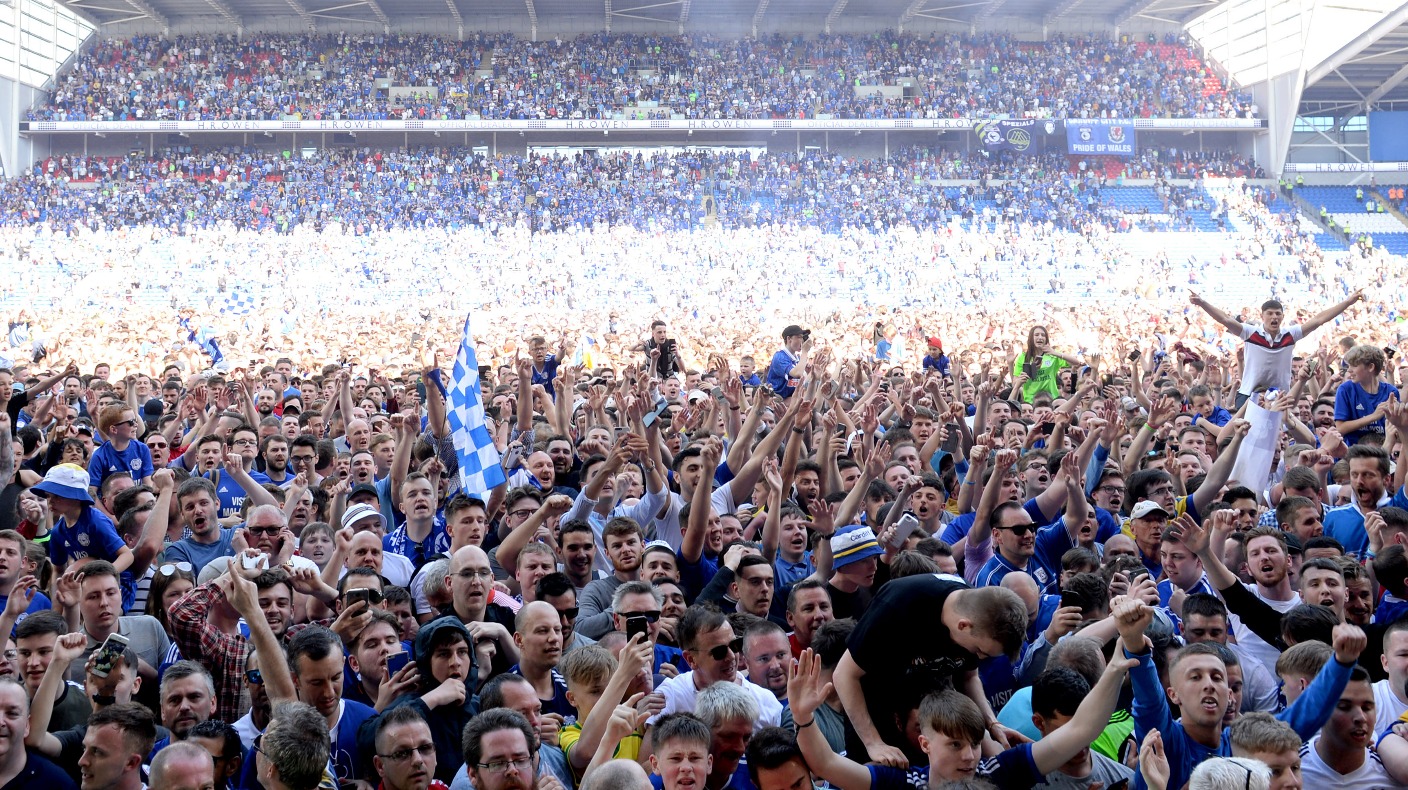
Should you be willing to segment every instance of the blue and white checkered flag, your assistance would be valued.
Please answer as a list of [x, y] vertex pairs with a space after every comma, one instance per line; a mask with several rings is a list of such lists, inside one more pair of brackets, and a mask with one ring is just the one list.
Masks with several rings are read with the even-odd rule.
[[220, 310], [221, 314], [247, 315], [255, 310], [255, 299], [249, 293], [235, 292], [227, 295]]
[[479, 369], [467, 317], [460, 349], [455, 361], [452, 381], [449, 388], [449, 408], [447, 416], [458, 458], [461, 489], [466, 495], [487, 499], [488, 492], [507, 481], [500, 463], [500, 456], [493, 439], [486, 426], [484, 409], [481, 397]]

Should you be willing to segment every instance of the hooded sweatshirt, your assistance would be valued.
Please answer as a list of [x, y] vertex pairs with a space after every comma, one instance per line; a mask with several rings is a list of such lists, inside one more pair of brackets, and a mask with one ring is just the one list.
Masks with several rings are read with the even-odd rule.
[[[472, 640], [467, 629], [457, 617], [445, 615], [422, 626], [414, 642], [413, 654], [421, 680], [419, 690], [396, 698], [387, 708], [403, 705], [414, 705], [429, 725], [438, 757], [435, 778], [449, 784], [463, 763], [461, 736], [464, 728], [472, 717], [479, 712], [478, 696], [472, 692], [477, 684], [478, 670]], [[432, 645], [441, 640], [447, 629], [459, 633], [470, 648], [470, 664], [466, 681], [467, 695], [462, 705], [442, 705], [432, 709], [422, 701], [421, 696], [435, 689], [439, 685], [431, 673]]]

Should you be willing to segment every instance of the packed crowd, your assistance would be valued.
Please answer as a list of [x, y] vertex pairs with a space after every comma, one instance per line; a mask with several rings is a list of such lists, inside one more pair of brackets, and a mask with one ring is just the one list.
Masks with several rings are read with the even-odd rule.
[[1174, 185], [1171, 180], [1251, 172], [1255, 165], [1234, 157], [1152, 149], [1131, 165], [1128, 175], [1156, 179], [1162, 210], [1150, 217], [1129, 213], [1101, 193], [1121, 183], [1125, 173], [1079, 157], [992, 155], [909, 148], [885, 158], [861, 159], [834, 152], [809, 151], [803, 154], [762, 154], [698, 151], [644, 153], [490, 155], [463, 148], [327, 149], [304, 159], [252, 148], [210, 150], [169, 150], [146, 157], [55, 156], [36, 162], [25, 176], [0, 183], [1, 225], [22, 226], [46, 224], [65, 231], [81, 226], [93, 231], [148, 226], [175, 231], [228, 227], [286, 233], [299, 228], [359, 234], [382, 229], [499, 227], [525, 220], [534, 231], [628, 226], [639, 230], [688, 230], [711, 222], [728, 229], [775, 225], [811, 225], [833, 233], [847, 229], [938, 228], [953, 222], [1030, 223], [1083, 233], [1194, 226], [1194, 215], [1208, 217], [1222, 210], [1196, 186]]
[[[268, 358], [211, 371], [176, 353], [150, 372], [135, 354], [69, 364], [77, 336], [0, 371], [0, 424], [14, 439], [0, 444], [0, 787], [119, 788], [602, 790], [794, 790], [820, 780], [843, 790], [961, 787], [1182, 789], [1408, 786], [1408, 464], [1399, 463], [1408, 432], [1408, 365], [1380, 343], [1386, 294], [1356, 290], [1320, 303], [1267, 301], [1246, 312], [1181, 287], [1184, 313], [1084, 343], [1059, 324], [1002, 328], [978, 355], [939, 338], [876, 321], [864, 357], [827, 324], [789, 324], [749, 353], [713, 350], [708, 310], [673, 324], [611, 325], [598, 358], [583, 360], [565, 335], [501, 321], [516, 341], [483, 354], [479, 396], [505, 481], [485, 491], [463, 489], [449, 411], [450, 362], [434, 315], [424, 315], [405, 364], [385, 365], [377, 320], [347, 332], [347, 346], [309, 351], [294, 332], [270, 340]], [[1251, 189], [1226, 198], [1237, 211], [1266, 209], [1266, 194]], [[13, 321], [8, 343], [24, 348], [39, 322]], [[82, 327], [91, 339], [127, 330], [115, 323]]]
[[[422, 119], [778, 118], [1111, 117], [1252, 117], [1251, 99], [1228, 89], [1183, 41], [1056, 37], [1044, 42], [1021, 41], [1004, 35], [900, 35], [891, 33], [726, 40], [703, 36], [592, 35], [537, 41], [486, 33], [468, 34], [463, 41], [421, 36], [254, 36], [241, 40], [225, 36], [142, 37], [97, 41], [82, 52], [69, 72], [59, 75], [49, 99], [29, 111], [30, 120], [135, 120]], [[903, 86], [911, 90], [889, 97], [864, 86]], [[378, 79], [406, 91], [378, 88]]]

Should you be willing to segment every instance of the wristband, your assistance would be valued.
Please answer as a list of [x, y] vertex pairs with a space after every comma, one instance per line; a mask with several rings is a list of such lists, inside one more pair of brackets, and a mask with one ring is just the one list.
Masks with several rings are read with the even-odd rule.
[[806, 728], [812, 726], [816, 723], [816, 718], [814, 715], [813, 719], [804, 724], [796, 724], [794, 720], [794, 724], [798, 730]]

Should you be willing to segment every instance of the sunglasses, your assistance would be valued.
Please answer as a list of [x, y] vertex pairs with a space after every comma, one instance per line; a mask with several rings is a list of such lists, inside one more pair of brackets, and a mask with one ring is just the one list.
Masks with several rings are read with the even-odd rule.
[[263, 685], [263, 680], [262, 675], [259, 669], [247, 669], [244, 673], [244, 677], [247, 683], [254, 685]]
[[158, 574], [162, 576], [170, 576], [179, 571], [187, 573], [193, 573], [193, 566], [190, 562], [180, 561], [179, 562], [163, 564], [158, 569]]
[[709, 650], [708, 655], [713, 659], [717, 661], [721, 661], [727, 658], [731, 655], [736, 655], [741, 653], [744, 641], [742, 637], [737, 637], [728, 643], [719, 645]]
[[574, 606], [558, 610], [561, 619], [570, 621], [576, 619], [579, 613], [579, 607]]
[[277, 536], [284, 528], [280, 526], [268, 526], [266, 527], [246, 527], [247, 531], [254, 535]]
[[1035, 525], [1027, 524], [1023, 524], [1009, 527], [993, 527], [994, 530], [1006, 530], [1011, 532], [1018, 537], [1023, 537], [1030, 533], [1034, 533], [1036, 529]]

